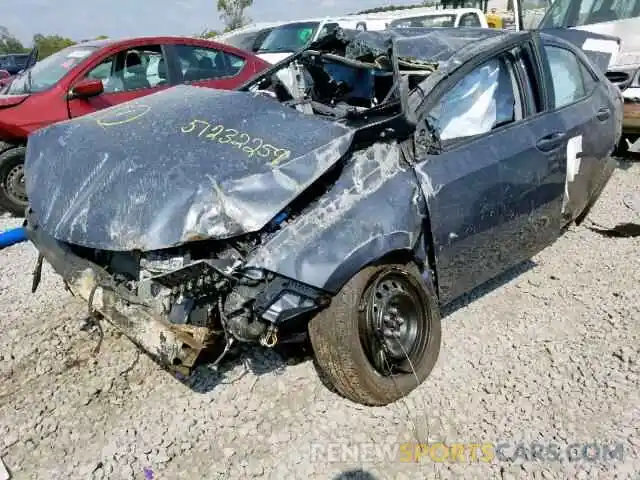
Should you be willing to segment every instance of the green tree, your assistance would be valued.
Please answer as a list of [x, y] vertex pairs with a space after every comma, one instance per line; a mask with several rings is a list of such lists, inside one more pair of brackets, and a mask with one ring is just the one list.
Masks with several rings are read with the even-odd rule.
[[253, 0], [217, 0], [217, 9], [220, 13], [220, 17], [225, 24], [225, 32], [239, 28], [249, 23], [250, 19], [245, 14], [245, 10], [253, 5]]
[[41, 60], [69, 46], [77, 44], [76, 42], [68, 38], [62, 37], [58, 35], [48, 35], [36, 34], [33, 38], [33, 45], [38, 48], [38, 59]]
[[19, 53], [24, 53], [28, 51], [20, 41], [16, 37], [12, 35], [6, 27], [0, 25], [0, 54]]
[[207, 39], [213, 38], [219, 35], [220, 33], [219, 31], [210, 29], [204, 29], [204, 30], [194, 36], [198, 38]]

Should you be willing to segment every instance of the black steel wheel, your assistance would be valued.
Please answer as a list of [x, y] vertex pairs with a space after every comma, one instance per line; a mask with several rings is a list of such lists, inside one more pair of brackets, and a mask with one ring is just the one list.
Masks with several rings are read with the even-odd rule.
[[360, 332], [360, 340], [371, 363], [378, 372], [384, 375], [392, 375], [399, 372], [412, 374], [414, 364], [418, 362], [426, 347], [429, 333], [429, 323], [423, 320], [429, 314], [424, 304], [420, 291], [423, 287], [417, 283], [414, 277], [402, 270], [390, 270], [380, 274], [375, 281], [365, 292], [361, 299]]
[[24, 146], [18, 146], [5, 151], [0, 154], [0, 207], [1, 207], [16, 216], [23, 216], [28, 205], [28, 202], [25, 185], [24, 164], [24, 158], [26, 150]]
[[320, 373], [334, 386], [336, 391], [350, 400], [367, 405], [384, 405], [402, 398], [423, 382], [434, 367], [439, 355], [441, 340], [440, 314], [434, 287], [429, 278], [423, 278], [415, 264], [403, 265], [387, 265], [367, 267], [352, 278], [333, 299], [329, 307], [312, 319], [309, 325], [309, 335]]

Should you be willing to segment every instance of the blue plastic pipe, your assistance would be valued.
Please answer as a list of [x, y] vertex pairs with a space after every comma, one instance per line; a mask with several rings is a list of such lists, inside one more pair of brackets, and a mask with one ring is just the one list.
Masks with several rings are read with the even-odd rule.
[[24, 227], [19, 227], [4, 232], [0, 232], [0, 250], [18, 243], [24, 242], [28, 240]]

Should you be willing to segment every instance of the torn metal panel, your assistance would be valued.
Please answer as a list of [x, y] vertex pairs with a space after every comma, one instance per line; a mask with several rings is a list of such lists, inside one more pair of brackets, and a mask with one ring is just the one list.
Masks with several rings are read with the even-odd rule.
[[33, 210], [40, 212], [41, 225], [58, 239], [87, 247], [114, 250], [151, 250], [165, 248], [200, 238], [225, 238], [259, 230], [341, 158], [350, 147], [353, 130], [322, 118], [304, 115], [273, 100], [249, 93], [217, 90], [179, 85], [174, 88], [42, 130], [30, 137], [26, 161], [27, 190]]
[[412, 169], [403, 157], [400, 145], [393, 140], [388, 143], [377, 143], [364, 150], [355, 152], [337, 181], [322, 197], [285, 226], [272, 238], [248, 257], [247, 266], [264, 268], [319, 288], [334, 291], [364, 265], [381, 257], [386, 253], [397, 250], [411, 251], [415, 248], [422, 229], [425, 211], [423, 199], [417, 187]]

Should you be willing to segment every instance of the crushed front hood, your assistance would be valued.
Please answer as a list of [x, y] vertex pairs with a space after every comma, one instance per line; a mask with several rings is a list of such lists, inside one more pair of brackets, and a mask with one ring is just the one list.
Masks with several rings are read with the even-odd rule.
[[245, 92], [216, 90], [189, 86], [178, 86], [168, 90], [37, 131], [29, 139], [26, 157], [26, 186], [30, 204], [43, 229], [59, 240], [87, 247], [115, 251], [164, 249], [198, 239], [222, 239], [259, 230], [341, 158], [351, 146], [353, 131], [334, 122], [302, 114], [271, 99]]

